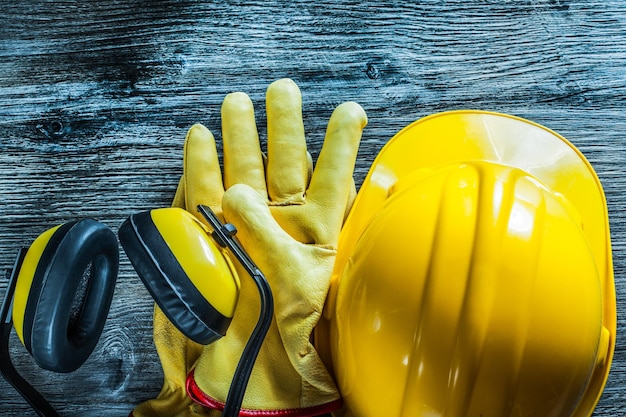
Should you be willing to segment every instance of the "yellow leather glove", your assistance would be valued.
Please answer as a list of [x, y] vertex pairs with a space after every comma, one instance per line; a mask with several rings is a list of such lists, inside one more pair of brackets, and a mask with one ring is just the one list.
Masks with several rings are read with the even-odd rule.
[[[302, 121], [300, 92], [292, 80], [275, 81], [267, 90], [268, 153], [266, 162], [260, 149], [252, 104], [244, 93], [234, 93], [225, 98], [222, 108], [222, 123], [224, 146], [224, 183], [221, 176], [213, 136], [199, 124], [192, 128], [187, 137], [185, 155], [185, 173], [177, 200], [185, 199], [185, 206], [194, 213], [197, 204], [207, 204], [220, 214], [219, 203], [226, 187], [224, 206], [226, 220], [234, 223], [240, 230], [238, 237], [268, 278], [273, 289], [275, 302], [275, 318], [255, 365], [243, 404], [242, 415], [252, 410], [255, 415], [314, 416], [340, 406], [339, 394], [331, 378], [309, 341], [312, 330], [320, 316], [328, 288], [339, 231], [354, 194], [352, 172], [362, 130], [367, 120], [364, 111], [355, 103], [344, 103], [336, 109], [330, 119], [323, 148], [312, 177], [310, 171], [310, 158], [307, 153]], [[242, 273], [242, 286], [238, 307], [226, 337], [211, 345], [204, 347], [188, 379], [189, 395], [209, 408], [221, 408], [226, 398], [233, 374], [244, 346], [258, 318], [259, 300], [253, 283]], [[183, 375], [194, 361], [199, 347], [185, 340], [157, 310], [155, 314], [155, 341], [163, 364], [166, 382], [159, 398], [143, 404], [135, 410], [135, 416], [152, 415], [196, 415], [203, 412], [181, 396]]]

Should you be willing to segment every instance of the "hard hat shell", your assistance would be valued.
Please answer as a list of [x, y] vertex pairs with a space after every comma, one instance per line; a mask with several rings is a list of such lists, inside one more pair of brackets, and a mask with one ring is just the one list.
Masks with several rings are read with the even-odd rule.
[[325, 316], [330, 322], [329, 339], [315, 342], [328, 345], [335, 375], [349, 413], [357, 417], [381, 416], [590, 416], [606, 383], [614, 349], [616, 327], [615, 294], [606, 201], [598, 177], [582, 154], [563, 137], [534, 123], [507, 115], [475, 111], [458, 111], [434, 115], [415, 122], [397, 134], [379, 153], [363, 184], [342, 231]]

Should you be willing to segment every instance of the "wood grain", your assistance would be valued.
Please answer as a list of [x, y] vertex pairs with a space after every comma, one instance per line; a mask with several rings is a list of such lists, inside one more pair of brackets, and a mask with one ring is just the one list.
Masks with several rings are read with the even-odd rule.
[[[81, 217], [96, 217], [116, 230], [128, 213], [169, 204], [181, 172], [183, 139], [187, 128], [197, 121], [206, 124], [220, 140], [220, 102], [229, 91], [246, 91], [255, 103], [260, 135], [265, 136], [264, 92], [269, 82], [291, 76], [303, 90], [305, 126], [311, 152], [316, 156], [322, 146], [325, 124], [334, 106], [353, 99], [365, 107], [370, 120], [363, 137], [356, 173], [358, 185], [381, 146], [404, 126], [418, 118], [438, 111], [466, 108], [494, 110], [525, 117], [558, 131], [578, 146], [594, 166], [603, 183], [609, 207], [619, 314], [617, 348], [610, 378], [594, 416], [626, 416], [626, 302], [626, 177], [623, 170], [626, 165], [626, 52], [626, 3], [619, 0], [503, 0], [343, 1], [256, 1], [208, 2], [189, 0], [38, 1], [16, 2], [1, 0], [0, 49], [0, 202], [0, 291], [6, 287], [6, 277], [18, 248], [52, 225]], [[104, 333], [93, 356], [77, 373], [58, 375], [38, 369], [15, 336], [10, 349], [17, 366], [65, 416], [125, 416], [134, 405], [157, 394], [163, 377], [151, 340], [152, 302], [124, 256], [113, 305]], [[0, 415], [25, 417], [34, 413], [8, 385], [0, 380]]]

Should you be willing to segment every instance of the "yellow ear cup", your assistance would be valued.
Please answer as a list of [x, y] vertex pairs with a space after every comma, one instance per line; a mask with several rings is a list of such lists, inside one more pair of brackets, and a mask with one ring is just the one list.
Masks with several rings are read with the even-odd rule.
[[207, 229], [189, 213], [179, 208], [165, 208], [135, 214], [129, 217], [120, 228], [119, 237], [123, 247], [136, 271], [159, 306], [171, 322], [189, 338], [199, 343], [208, 344], [223, 336], [231, 321], [237, 301], [240, 287], [239, 277], [230, 261], [218, 247], [209, 234]]
[[[16, 333], [22, 344], [25, 344], [23, 335], [24, 313], [26, 309], [28, 298], [35, 274], [38, 265], [43, 253], [55, 232], [61, 227], [61, 224], [46, 231], [37, 237], [29, 247], [19, 272], [14, 298], [13, 307], [13, 322]], [[56, 239], [60, 238], [57, 235]]]
[[[55, 227], [45, 232], [36, 239], [28, 250], [18, 276], [13, 308], [13, 320], [17, 335], [35, 360], [42, 368], [58, 372], [70, 372], [82, 365], [92, 352], [102, 331], [112, 299], [118, 268], [118, 246], [114, 233], [104, 225], [89, 218]], [[86, 278], [84, 273], [90, 267], [90, 275]]]

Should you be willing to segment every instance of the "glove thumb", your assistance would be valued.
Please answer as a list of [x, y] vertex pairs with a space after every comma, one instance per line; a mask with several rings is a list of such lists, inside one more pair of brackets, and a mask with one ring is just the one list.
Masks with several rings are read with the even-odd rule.
[[303, 300], [308, 304], [306, 311], [320, 311], [328, 290], [330, 271], [334, 261], [335, 251], [327, 248], [304, 244], [291, 237], [274, 219], [265, 198], [249, 186], [242, 184], [235, 184], [226, 191], [222, 203], [225, 219], [237, 228], [237, 237], [250, 256], [265, 275], [274, 289], [280, 288], [282, 291], [274, 291], [277, 319], [296, 320], [300, 317], [291, 310], [294, 299]]
[[[294, 416], [317, 415], [324, 411], [336, 408], [339, 404], [338, 390], [310, 340], [312, 332], [319, 319], [327, 292], [335, 254], [334, 250], [298, 242], [283, 230], [272, 216], [266, 197], [247, 185], [235, 183], [223, 195], [222, 206], [225, 220], [237, 228], [237, 237], [243, 246], [270, 283], [274, 300], [274, 320], [255, 366], [246, 398], [254, 403], [279, 410], [276, 415]], [[233, 375], [228, 369], [230, 361], [223, 359], [232, 357], [240, 352], [240, 342], [250, 335], [247, 320], [254, 322], [258, 297], [250, 290], [251, 280], [241, 276], [242, 291], [233, 322], [233, 332], [219, 341], [206, 347], [194, 371], [198, 378], [198, 386], [212, 398], [222, 398], [224, 389], [222, 375]], [[286, 411], [267, 404], [288, 404]], [[258, 415], [275, 415], [272, 411], [259, 411]]]
[[252, 188], [244, 184], [237, 184], [230, 187], [224, 195], [222, 205], [226, 221], [234, 225], [237, 229], [237, 237], [252, 258], [263, 271], [269, 259], [289, 249], [299, 243], [286, 233], [274, 219], [264, 197]]

